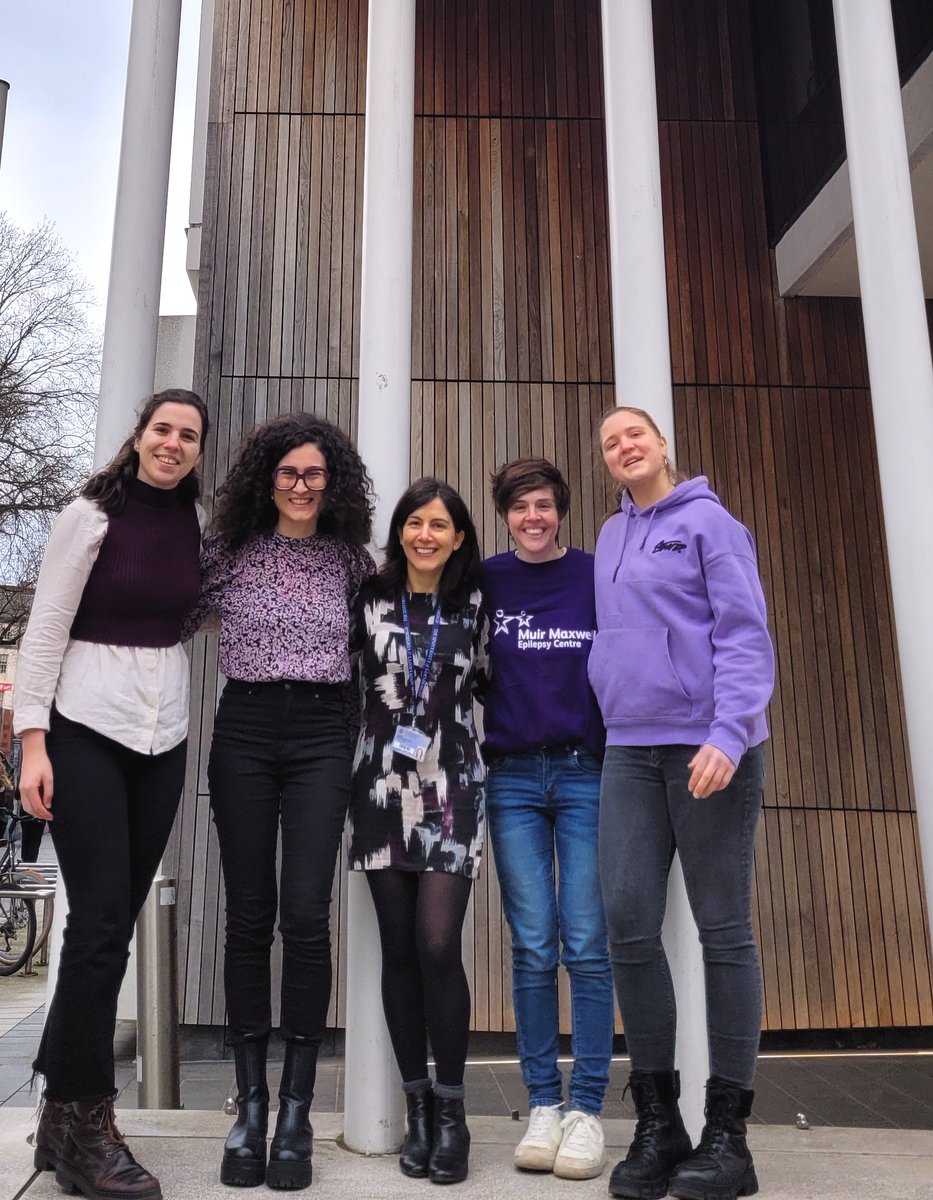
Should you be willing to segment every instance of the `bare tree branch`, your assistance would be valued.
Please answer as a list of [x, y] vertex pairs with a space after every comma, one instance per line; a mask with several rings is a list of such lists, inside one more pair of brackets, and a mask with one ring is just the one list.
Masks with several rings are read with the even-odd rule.
[[[90, 468], [100, 357], [100, 340], [87, 319], [93, 300], [88, 286], [48, 221], [28, 232], [17, 228], [0, 212], [0, 583], [28, 593], [53, 518], [74, 496]], [[14, 597], [0, 595], [0, 643], [4, 635], [7, 602], [15, 608]]]

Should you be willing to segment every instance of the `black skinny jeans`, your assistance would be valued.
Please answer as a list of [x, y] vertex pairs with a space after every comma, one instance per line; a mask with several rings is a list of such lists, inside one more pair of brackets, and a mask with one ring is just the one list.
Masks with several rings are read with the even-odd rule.
[[[269, 1036], [272, 1021], [270, 956], [277, 909], [283, 945], [280, 1022], [283, 1038], [319, 1043], [325, 1027], [332, 982], [329, 915], [336, 862], [349, 799], [350, 759], [342, 686], [284, 681], [254, 684], [231, 680], [225, 687], [217, 713], [208, 769], [212, 809], [219, 840], [226, 893], [226, 921], [224, 978], [230, 1042], [235, 1045]], [[276, 870], [277, 845], [280, 822], [282, 834], [281, 872], [277, 887]]]
[[118, 998], [136, 918], [147, 894], [167, 841], [182, 792], [186, 754], [186, 742], [156, 756], [136, 752], [52, 710], [47, 746], [54, 776], [51, 831], [69, 904], [55, 992], [33, 1068], [46, 1077], [46, 1098], [63, 1102], [111, 1095], [115, 1092], [113, 1042]]

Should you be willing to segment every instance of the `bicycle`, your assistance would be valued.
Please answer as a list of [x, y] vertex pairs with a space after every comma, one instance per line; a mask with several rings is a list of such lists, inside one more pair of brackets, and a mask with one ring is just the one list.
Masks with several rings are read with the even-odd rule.
[[13, 836], [14, 826], [22, 820], [13, 810], [0, 806], [0, 820], [3, 824], [3, 843], [0, 855], [0, 977], [13, 975], [28, 962], [35, 953], [38, 923], [36, 908], [38, 901], [43, 903], [42, 927], [43, 941], [51, 927], [52, 898], [45, 878], [41, 877], [42, 890], [37, 886], [39, 873], [16, 862]]

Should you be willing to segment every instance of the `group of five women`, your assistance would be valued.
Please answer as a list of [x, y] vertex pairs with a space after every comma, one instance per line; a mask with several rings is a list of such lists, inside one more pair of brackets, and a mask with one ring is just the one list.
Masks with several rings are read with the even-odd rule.
[[[26, 810], [50, 823], [70, 905], [57, 985], [34, 1068], [46, 1079], [35, 1163], [92, 1200], [159, 1200], [159, 1182], [136, 1162], [114, 1123], [113, 1036], [118, 995], [135, 920], [166, 844], [184, 783], [188, 674], [182, 642], [210, 618], [219, 623], [222, 690], [207, 771], [226, 889], [225, 995], [237, 1076], [237, 1119], [224, 1146], [220, 1179], [233, 1186], [307, 1187], [313, 1174], [310, 1109], [331, 987], [330, 898], [345, 816], [351, 814], [350, 868], [365, 872], [379, 924], [384, 1010], [409, 1110], [401, 1171], [442, 1184], [466, 1178], [470, 1139], [463, 1106], [470, 998], [459, 942], [472, 884], [480, 869], [487, 816], [512, 943], [515, 1028], [531, 1113], [514, 1165], [580, 1180], [604, 1170], [603, 1106], [613, 1045], [613, 976], [632, 1062], [630, 1083], [639, 1122], [627, 1157], [611, 1172], [610, 1193], [624, 1197], [734, 1197], [758, 1190], [745, 1136], [760, 1024], [760, 976], [751, 920], [751, 873], [773, 660], [752, 540], [701, 479], [682, 480], [653, 419], [636, 408], [612, 409], [598, 428], [600, 453], [619, 489], [620, 509], [605, 522], [594, 556], [560, 543], [571, 494], [558, 468], [540, 457], [507, 462], [492, 478], [492, 499], [515, 547], [482, 562], [475, 527], [462, 498], [442, 480], [420, 479], [397, 501], [380, 569], [368, 554], [374, 500], [368, 474], [349, 438], [326, 420], [298, 412], [266, 423], [249, 434], [221, 487], [203, 549], [196, 469], [207, 434], [208, 414], [196, 394], [175, 389], [150, 398], [130, 439], [56, 522], [43, 565], [16, 681], [15, 722], [24, 744], [20, 788]], [[673, 988], [660, 938], [668, 870], [677, 849], [704, 951], [711, 1069], [702, 1139], [692, 1148], [679, 1113]], [[272, 1025], [270, 954], [277, 913], [283, 946], [280, 1026], [285, 1049], [275, 1129], [267, 1149], [267, 1051]], [[558, 962], [570, 977], [573, 1063], [566, 1102], [558, 1059]], [[473, 722], [474, 699], [484, 706], [484, 745]]]

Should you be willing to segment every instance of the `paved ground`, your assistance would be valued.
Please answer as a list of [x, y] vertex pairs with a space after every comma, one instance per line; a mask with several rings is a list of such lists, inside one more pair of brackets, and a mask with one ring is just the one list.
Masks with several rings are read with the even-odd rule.
[[[860, 1052], [761, 1056], [750, 1137], [764, 1197], [774, 1200], [933, 1200], [933, 1051], [899, 1055]], [[222, 1141], [231, 1121], [220, 1111], [233, 1080], [232, 1062], [214, 1060], [182, 1063], [182, 1112], [144, 1112], [136, 1110], [135, 1070], [130, 1046], [118, 1067], [120, 1123], [143, 1162], [161, 1178], [165, 1200], [191, 1200], [232, 1195], [216, 1178]], [[34, 1172], [28, 1136], [32, 1133], [37, 1096], [30, 1088], [31, 1063], [41, 1033], [46, 974], [42, 967], [34, 977], [0, 978], [0, 1200], [49, 1200], [63, 1196], [52, 1175]], [[511, 1167], [512, 1150], [524, 1126], [510, 1117], [514, 1110], [525, 1116], [527, 1102], [515, 1058], [498, 1057], [471, 1061], [467, 1073], [468, 1106], [473, 1142], [470, 1179], [457, 1194], [478, 1198], [585, 1197], [605, 1196], [607, 1178], [572, 1185], [547, 1176], [517, 1174]], [[314, 1111], [316, 1137], [314, 1195], [322, 1200], [410, 1197], [430, 1185], [401, 1176], [394, 1157], [366, 1158], [342, 1148], [343, 1061], [334, 1057], [321, 1062]], [[605, 1124], [612, 1162], [622, 1156], [632, 1133], [632, 1104], [620, 1097], [629, 1065], [624, 1058], [615, 1061]], [[797, 1129], [794, 1118], [805, 1112], [810, 1129]], [[279, 1065], [271, 1064], [274, 1085]]]
[[[933, 1149], [929, 1133], [913, 1131], [807, 1130], [761, 1126], [749, 1134], [764, 1198], [775, 1200], [927, 1200], [933, 1196]], [[220, 1114], [203, 1112], [149, 1113], [124, 1111], [121, 1123], [139, 1158], [159, 1176], [166, 1200], [197, 1200], [232, 1195], [217, 1179], [222, 1139], [230, 1120]], [[521, 1127], [503, 1117], [476, 1117], [470, 1122], [473, 1139], [470, 1178], [455, 1194], [480, 1200], [507, 1195], [511, 1199], [572, 1197], [576, 1200], [606, 1196], [607, 1177], [582, 1183], [569, 1183], [550, 1176], [519, 1174], [511, 1168], [511, 1155]], [[398, 1170], [394, 1157], [369, 1158], [350, 1153], [339, 1145], [340, 1116], [322, 1113], [315, 1120], [315, 1175], [311, 1194], [320, 1200], [399, 1200], [432, 1191], [429, 1182], [405, 1179]], [[50, 1174], [35, 1173], [26, 1139], [32, 1124], [23, 1108], [0, 1110], [0, 1200], [57, 1200], [62, 1194]], [[631, 1122], [613, 1120], [606, 1123], [611, 1159], [618, 1158], [631, 1133]], [[249, 1193], [255, 1197], [269, 1193], [262, 1187]]]

